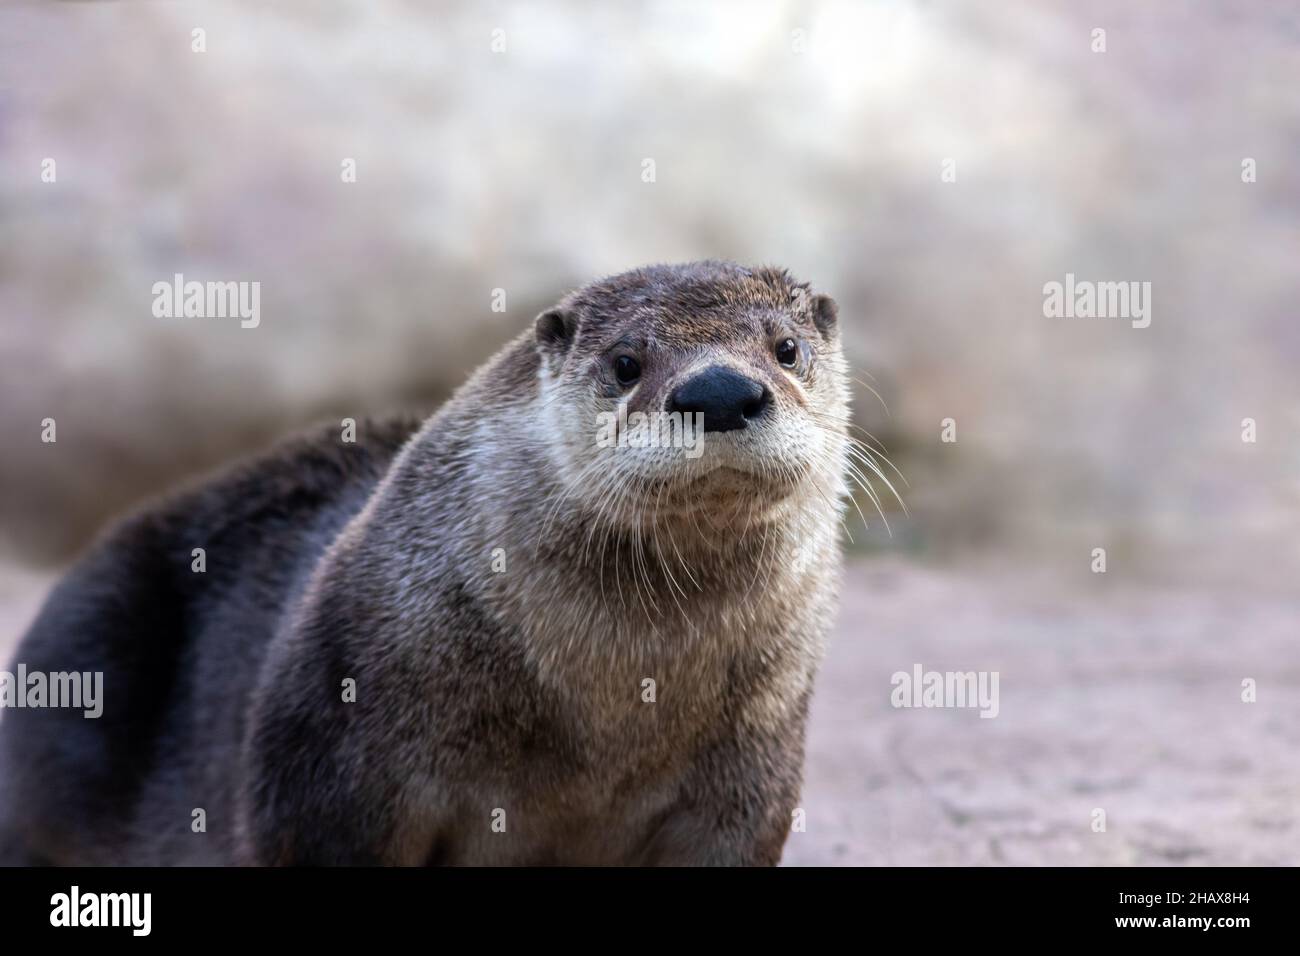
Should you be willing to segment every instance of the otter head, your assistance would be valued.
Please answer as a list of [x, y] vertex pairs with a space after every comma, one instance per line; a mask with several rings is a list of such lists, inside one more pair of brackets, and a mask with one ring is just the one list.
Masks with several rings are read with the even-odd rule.
[[599, 281], [571, 294], [536, 319], [542, 417], [548, 451], [565, 500], [613, 523], [638, 526], [650, 519], [740, 516], [748, 523], [801, 503], [818, 502], [835, 508], [845, 491], [848, 391], [834, 302], [776, 268], [747, 269], [730, 263], [703, 262], [684, 265], [647, 267]]

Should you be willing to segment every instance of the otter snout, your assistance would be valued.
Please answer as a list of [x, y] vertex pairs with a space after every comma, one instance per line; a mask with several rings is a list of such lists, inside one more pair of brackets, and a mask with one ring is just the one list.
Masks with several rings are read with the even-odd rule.
[[703, 369], [675, 388], [668, 398], [667, 410], [684, 414], [697, 413], [703, 415], [704, 432], [723, 432], [746, 427], [747, 423], [763, 415], [771, 403], [771, 393], [765, 385], [727, 366], [715, 365]]

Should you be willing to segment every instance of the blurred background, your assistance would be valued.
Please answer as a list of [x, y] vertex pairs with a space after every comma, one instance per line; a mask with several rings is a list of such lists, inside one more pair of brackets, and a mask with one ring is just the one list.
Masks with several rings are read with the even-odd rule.
[[[58, 573], [113, 516], [172, 485], [314, 421], [400, 409], [431, 410], [478, 364], [572, 286], [644, 263], [713, 257], [782, 265], [839, 301], [845, 346], [859, 380], [855, 415], [905, 474], [907, 511], [853, 530], [843, 616], [816, 699], [809, 745], [806, 832], [791, 835], [787, 863], [1300, 863], [1299, 396], [1300, 24], [1288, 6], [1239, 2], [749, 2], [612, 4], [275, 1], [8, 5], [0, 19], [0, 650], [7, 656]], [[928, 669], [1000, 670], [1001, 715], [891, 709], [889, 675], [919, 661]], [[1045, 318], [1043, 285], [1066, 277], [1152, 283], [1152, 320]], [[261, 322], [154, 317], [152, 284], [185, 279], [261, 282]], [[1108, 831], [1090, 829], [1094, 808], [1109, 808]], [[1258, 702], [1240, 701], [1245, 678], [1259, 681]], [[57, 443], [41, 442], [42, 419], [57, 420]], [[1106, 574], [1091, 570], [1096, 547], [1107, 549]]]

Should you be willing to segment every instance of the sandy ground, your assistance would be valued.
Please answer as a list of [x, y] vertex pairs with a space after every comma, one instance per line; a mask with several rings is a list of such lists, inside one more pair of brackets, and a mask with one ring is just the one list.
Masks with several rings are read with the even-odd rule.
[[[1300, 602], [1136, 588], [1085, 570], [1076, 582], [986, 572], [957, 574], [902, 565], [852, 567], [837, 635], [820, 676], [810, 729], [805, 792], [808, 831], [791, 835], [786, 864], [1228, 865], [1300, 863], [1300, 681], [1295, 632]], [[932, 670], [998, 670], [1001, 710], [993, 720], [970, 710], [894, 709], [889, 701], [891, 675], [918, 663]], [[1256, 680], [1257, 703], [1242, 702], [1242, 680]], [[1092, 831], [1093, 810], [1105, 810], [1106, 832]]]
[[[786, 865], [1300, 864], [1300, 660], [1295, 651], [1300, 602], [1135, 587], [1089, 574], [1075, 582], [989, 571], [940, 570], [892, 562], [858, 562], [849, 567], [839, 626], [819, 679], [809, 734], [804, 801], [806, 831], [792, 833], [785, 856]], [[974, 709], [896, 709], [890, 705], [891, 676], [919, 664], [926, 670], [998, 671], [998, 716], [983, 720]], [[6, 659], [52, 581], [50, 576], [7, 567], [0, 576], [0, 651]], [[1241, 701], [1242, 679], [1256, 680], [1258, 702]], [[1105, 832], [1093, 831], [1096, 809], [1105, 810]]]

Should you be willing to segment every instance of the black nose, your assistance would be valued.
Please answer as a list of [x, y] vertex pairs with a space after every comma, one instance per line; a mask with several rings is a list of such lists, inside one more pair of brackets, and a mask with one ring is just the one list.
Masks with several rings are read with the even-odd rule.
[[668, 412], [702, 413], [705, 432], [722, 432], [745, 427], [748, 421], [760, 417], [771, 402], [770, 392], [763, 384], [725, 366], [711, 366], [696, 374], [673, 390], [668, 401]]

